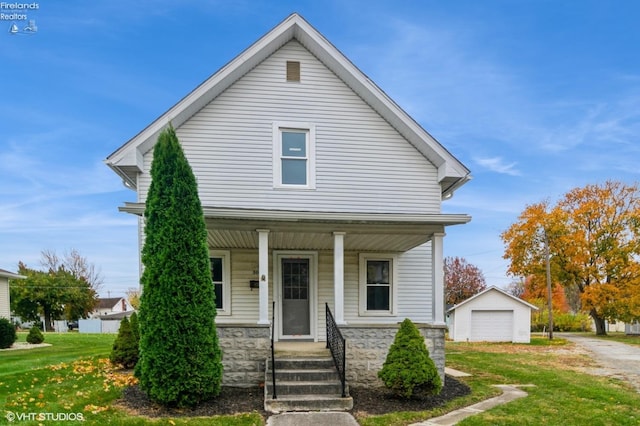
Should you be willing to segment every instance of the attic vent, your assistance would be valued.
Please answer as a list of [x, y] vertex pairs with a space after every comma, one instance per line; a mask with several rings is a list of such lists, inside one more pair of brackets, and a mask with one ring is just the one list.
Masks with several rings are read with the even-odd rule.
[[286, 64], [286, 80], [288, 81], [292, 81], [299, 82], [300, 80], [300, 62], [298, 61], [287, 61]]

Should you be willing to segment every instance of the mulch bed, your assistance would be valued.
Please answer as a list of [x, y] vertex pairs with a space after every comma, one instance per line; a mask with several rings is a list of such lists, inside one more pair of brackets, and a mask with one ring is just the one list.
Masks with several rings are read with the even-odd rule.
[[410, 399], [406, 399], [395, 396], [389, 392], [386, 388], [350, 388], [349, 392], [354, 401], [354, 406], [352, 412], [364, 413], [374, 415], [400, 411], [422, 411], [441, 406], [453, 399], [467, 395], [471, 393], [471, 389], [465, 384], [450, 376], [446, 376], [445, 384], [440, 394], [432, 396], [414, 397]]
[[[193, 408], [180, 409], [163, 407], [150, 401], [144, 392], [136, 385], [124, 389], [122, 398], [117, 402], [118, 406], [135, 415], [151, 417], [193, 417], [257, 412], [266, 418], [271, 414], [264, 411], [264, 389], [259, 387], [249, 388], [223, 387], [220, 395], [213, 400], [204, 402]], [[440, 406], [453, 399], [470, 394], [471, 390], [468, 386], [452, 377], [447, 376], [441, 393], [436, 396], [415, 397], [409, 400], [395, 397], [384, 388], [350, 388], [350, 394], [353, 398], [354, 402], [353, 412], [375, 415], [399, 411], [422, 411]]]

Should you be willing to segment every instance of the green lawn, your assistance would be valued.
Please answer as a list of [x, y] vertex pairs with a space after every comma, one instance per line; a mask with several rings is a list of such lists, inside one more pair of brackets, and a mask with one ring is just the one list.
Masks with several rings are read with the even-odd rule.
[[[6, 375], [18, 375], [35, 368], [33, 367], [72, 361], [82, 356], [86, 357], [97, 356], [108, 357], [115, 338], [114, 334], [100, 334], [58, 333], [44, 333], [45, 342], [53, 346], [26, 350], [0, 351], [0, 381]], [[27, 332], [18, 332], [18, 342], [25, 342]]]
[[[121, 396], [122, 388], [135, 381], [130, 373], [123, 373], [111, 367], [108, 358], [115, 336], [107, 334], [47, 333], [44, 341], [53, 346], [23, 350], [0, 351], [0, 424], [5, 424], [7, 418], [20, 425], [63, 424], [79, 424], [78, 419], [84, 420], [81, 424], [96, 425], [228, 425], [233, 426], [264, 425], [264, 420], [259, 414], [251, 413], [235, 416], [218, 416], [206, 418], [166, 418], [153, 420], [132, 416], [114, 406], [114, 402]], [[25, 341], [26, 333], [19, 333], [19, 341]]]
[[[450, 402], [447, 406], [427, 412], [403, 412], [380, 416], [357, 415], [362, 426], [381, 425], [406, 425], [442, 414], [458, 407], [469, 405], [500, 393], [492, 384], [530, 384], [535, 386], [526, 389], [529, 396], [466, 419], [461, 425], [621, 425], [640, 425], [640, 395], [629, 386], [617, 380], [591, 376], [581, 371], [591, 363], [584, 355], [572, 352], [573, 344], [557, 338], [552, 341], [534, 337], [531, 344], [484, 344], [447, 342], [447, 365], [474, 375], [463, 380], [473, 389], [472, 395]], [[115, 336], [71, 333], [47, 333], [45, 342], [52, 343], [52, 347], [15, 351], [0, 351], [0, 418], [10, 415], [17, 416], [14, 423], [22, 425], [55, 424], [75, 424], [79, 422], [24, 420], [24, 416], [82, 416], [84, 424], [143, 425], [263, 425], [265, 421], [258, 413], [249, 413], [237, 416], [219, 416], [204, 418], [173, 418], [151, 419], [133, 416], [116, 407], [114, 403], [120, 396], [123, 388], [134, 380], [131, 375], [114, 370], [106, 360]], [[24, 341], [25, 335], [21, 333], [20, 340]]]
[[571, 352], [573, 345], [559, 338], [551, 342], [545, 339], [533, 338], [532, 345], [504, 344], [500, 345], [453, 343], [447, 344], [449, 366], [474, 374], [467, 382], [473, 389], [495, 383], [512, 384], [532, 384], [536, 386], [526, 389], [530, 396], [495, 408], [486, 413], [474, 416], [460, 423], [462, 425], [537, 425], [541, 424], [564, 425], [636, 425], [640, 423], [640, 396], [630, 385], [617, 380], [589, 375], [581, 371], [592, 363], [586, 356]]
[[459, 425], [538, 425], [542, 424], [567, 426], [576, 425], [640, 425], [640, 395], [625, 383], [612, 379], [592, 376], [584, 373], [583, 369], [592, 363], [585, 355], [572, 352], [573, 344], [557, 338], [552, 341], [541, 338], [533, 338], [531, 344], [446, 343], [447, 366], [472, 374], [472, 377], [461, 379], [473, 389], [472, 395], [453, 402], [441, 409], [419, 413], [397, 413], [381, 416], [362, 417], [357, 419], [362, 426], [383, 425], [406, 425], [438, 415], [460, 405], [468, 405], [499, 393], [491, 384], [527, 384], [535, 386], [525, 388], [529, 396], [497, 407], [487, 412], [467, 418]]

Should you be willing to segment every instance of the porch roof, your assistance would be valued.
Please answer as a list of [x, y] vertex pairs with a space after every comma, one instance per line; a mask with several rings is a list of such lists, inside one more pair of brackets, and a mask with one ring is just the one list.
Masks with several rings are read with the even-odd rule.
[[[286, 250], [290, 249], [325, 250], [333, 249], [335, 232], [345, 232], [344, 250], [401, 252], [408, 250], [429, 241], [434, 233], [443, 233], [446, 226], [468, 223], [472, 217], [462, 214], [420, 214], [332, 212], [322, 212], [204, 207], [203, 209], [208, 231], [208, 241], [211, 247], [228, 248], [258, 248], [258, 229], [269, 229], [269, 247], [273, 249]], [[144, 214], [144, 203], [126, 203], [119, 211], [140, 215]]]

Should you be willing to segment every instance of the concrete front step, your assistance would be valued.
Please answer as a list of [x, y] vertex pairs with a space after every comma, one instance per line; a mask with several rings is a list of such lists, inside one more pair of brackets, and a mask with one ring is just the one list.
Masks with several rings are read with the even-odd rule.
[[[335, 365], [333, 360], [331, 357], [287, 358], [276, 358], [275, 364], [276, 366], [276, 372], [281, 370], [318, 369], [335, 369]], [[271, 369], [271, 363], [269, 359], [267, 368]]]
[[353, 401], [352, 397], [341, 398], [340, 396], [322, 395], [303, 395], [299, 396], [277, 397], [277, 399], [265, 398], [265, 411], [276, 413], [291, 411], [347, 411], [353, 409]]
[[[272, 412], [299, 411], [341, 411], [350, 410], [353, 406], [353, 400], [349, 396], [342, 398], [342, 385], [335, 367], [333, 359], [325, 354], [313, 356], [308, 355], [304, 357], [298, 357], [276, 358], [276, 381], [277, 399], [273, 399], [273, 385], [271, 371], [271, 360], [267, 360], [267, 368], [265, 372], [265, 410]], [[344, 391], [348, 395], [348, 385]]]
[[326, 346], [326, 342], [308, 342], [283, 341], [279, 342], [275, 342], [275, 348], [276, 359], [281, 358], [294, 358], [317, 357], [331, 357], [330, 351]]
[[[276, 380], [277, 397], [284, 396], [313, 395], [342, 395], [342, 386], [340, 380], [307, 381], [281, 381]], [[266, 383], [266, 392], [268, 396], [273, 395], [273, 388], [271, 383]], [[347, 386], [344, 391], [348, 392]]]
[[[320, 381], [335, 380], [339, 378], [335, 369], [285, 369], [281, 370], [276, 370], [276, 380], [281, 381], [293, 382], [300, 381]], [[271, 376], [271, 370], [268, 370], [268, 375]]]

